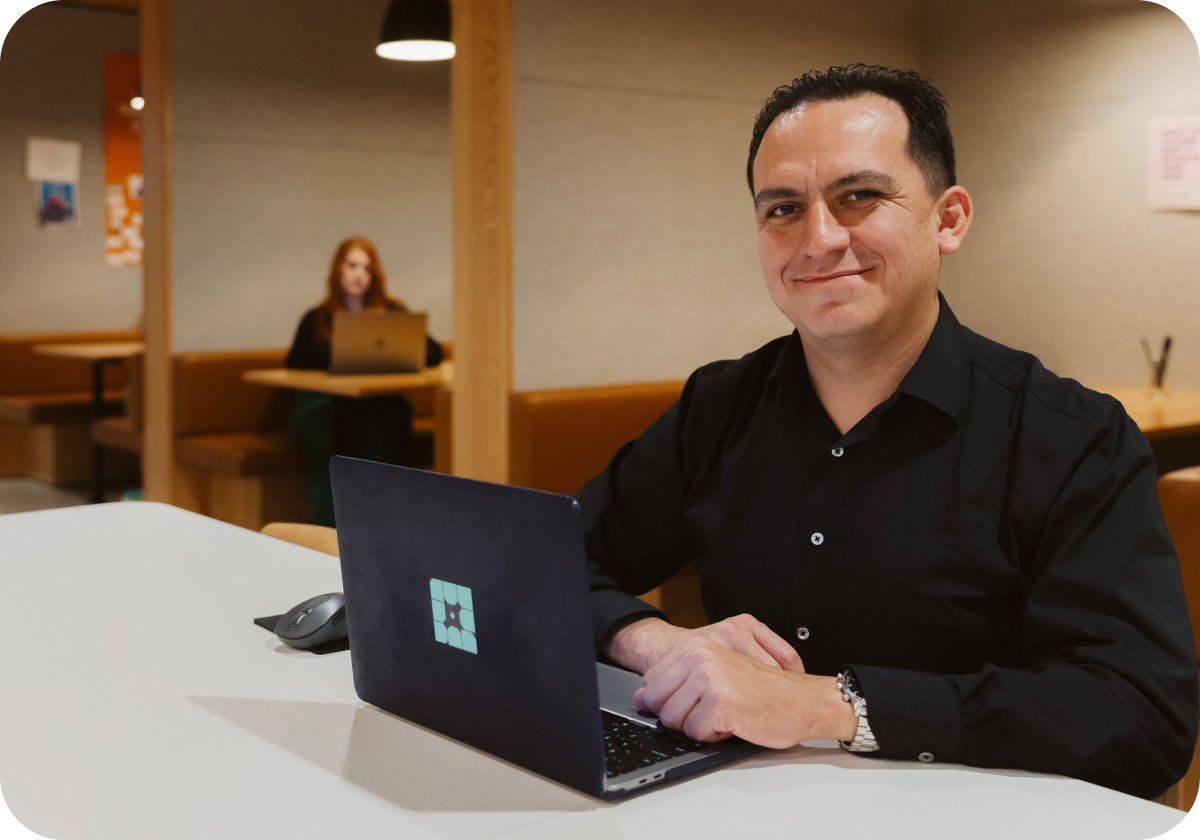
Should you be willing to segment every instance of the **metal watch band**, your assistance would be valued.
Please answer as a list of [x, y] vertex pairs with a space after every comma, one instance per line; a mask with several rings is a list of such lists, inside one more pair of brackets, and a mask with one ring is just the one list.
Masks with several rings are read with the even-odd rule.
[[854, 738], [851, 742], [839, 741], [840, 746], [847, 751], [856, 752], [873, 752], [879, 749], [878, 745], [869, 725], [867, 711], [867, 702], [860, 689], [853, 671], [847, 669], [837, 675], [836, 684], [844, 700], [852, 705], [857, 719], [857, 726]]

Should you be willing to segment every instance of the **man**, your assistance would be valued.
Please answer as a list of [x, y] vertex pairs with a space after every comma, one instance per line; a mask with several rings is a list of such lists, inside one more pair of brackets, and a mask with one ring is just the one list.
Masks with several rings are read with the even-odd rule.
[[[768, 747], [786, 748], [808, 738], [837, 738], [848, 748], [884, 757], [1020, 768], [1069, 775], [1142, 796], [1156, 796], [1186, 771], [1197, 734], [1197, 667], [1178, 567], [1156, 500], [1154, 460], [1147, 444], [1118, 402], [1046, 371], [1034, 357], [996, 344], [959, 325], [937, 288], [941, 256], [958, 250], [973, 219], [971, 196], [956, 183], [952, 140], [941, 95], [915, 72], [857, 65], [810, 73], [773, 93], [756, 121], [747, 170], [758, 226], [759, 255], [771, 297], [796, 330], [737, 360], [711, 363], [691, 375], [680, 399], [583, 490], [596, 643], [603, 656], [645, 675], [637, 705], [695, 739], [713, 741], [734, 735]], [[712, 624], [695, 630], [678, 629], [633, 595], [660, 583], [693, 557], [699, 560], [704, 606]]]

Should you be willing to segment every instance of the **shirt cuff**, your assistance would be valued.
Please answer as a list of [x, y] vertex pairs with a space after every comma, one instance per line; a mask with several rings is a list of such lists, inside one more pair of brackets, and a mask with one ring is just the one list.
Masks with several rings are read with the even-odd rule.
[[938, 674], [894, 668], [851, 664], [866, 702], [868, 721], [880, 749], [873, 756], [910, 760], [962, 763], [964, 734], [958, 690], [949, 678]]
[[595, 649], [597, 658], [612, 626], [634, 615], [649, 616], [656, 616], [668, 621], [668, 617], [658, 609], [622, 591], [615, 589], [601, 589], [590, 592], [590, 601], [592, 617]]

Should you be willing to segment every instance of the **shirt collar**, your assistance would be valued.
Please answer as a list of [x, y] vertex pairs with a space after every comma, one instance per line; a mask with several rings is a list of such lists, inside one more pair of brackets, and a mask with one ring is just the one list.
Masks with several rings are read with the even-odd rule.
[[[970, 377], [968, 350], [960, 325], [941, 292], [938, 291], [939, 314], [933, 330], [917, 360], [901, 382], [896, 392], [910, 395], [932, 405], [957, 421], [961, 420], [969, 397]], [[811, 384], [804, 359], [803, 345], [797, 331], [793, 331], [780, 352], [768, 380], [771, 396], [775, 395], [781, 382], [788, 389], [798, 387], [811, 391]]]
[[804, 362], [804, 350], [798, 331], [794, 330], [784, 343], [777, 357], [768, 379], [768, 388], [772, 397], [776, 394], [780, 382], [784, 382], [790, 387], [801, 386], [807, 388], [810, 384], [806, 366]]
[[930, 337], [914, 365], [905, 376], [897, 390], [918, 398], [938, 408], [957, 421], [961, 420], [969, 397], [970, 375], [968, 348], [962, 332], [962, 327], [939, 290], [939, 316]]

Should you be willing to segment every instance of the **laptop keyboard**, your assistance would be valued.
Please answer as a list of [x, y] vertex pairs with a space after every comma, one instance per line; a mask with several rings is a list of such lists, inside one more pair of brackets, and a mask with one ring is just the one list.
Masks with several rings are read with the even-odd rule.
[[649, 726], [629, 720], [601, 709], [606, 755], [606, 775], [610, 778], [701, 749], [705, 745], [673, 731]]

